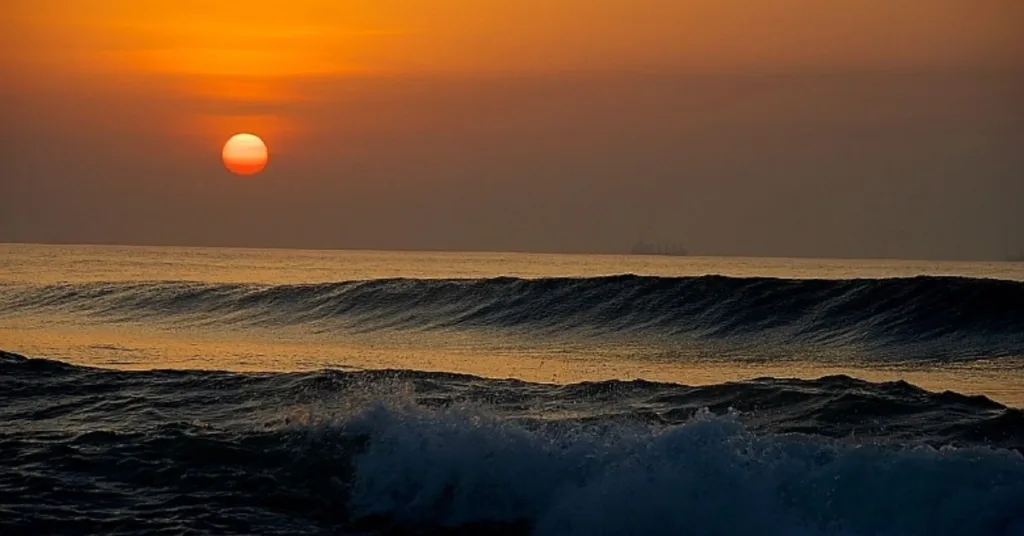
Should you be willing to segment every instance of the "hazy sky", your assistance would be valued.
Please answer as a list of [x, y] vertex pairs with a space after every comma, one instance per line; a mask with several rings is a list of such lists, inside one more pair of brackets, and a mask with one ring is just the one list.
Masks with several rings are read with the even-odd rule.
[[[1024, 244], [1024, 4], [1011, 0], [301, 0], [280, 1], [14, 0], [0, 20], [0, 144], [0, 241], [613, 252], [627, 249], [638, 239], [685, 242], [695, 253], [996, 259]], [[242, 179], [227, 172], [220, 162], [221, 144], [236, 131], [254, 131], [270, 145], [271, 163], [262, 174]]]

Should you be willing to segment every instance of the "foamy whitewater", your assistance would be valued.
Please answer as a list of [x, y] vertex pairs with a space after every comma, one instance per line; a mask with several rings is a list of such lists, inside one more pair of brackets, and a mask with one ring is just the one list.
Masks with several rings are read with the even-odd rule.
[[418, 534], [659, 535], [1024, 535], [1024, 267], [1008, 263], [979, 264], [508, 255], [423, 254], [4, 246], [0, 254], [0, 438], [0, 534]]

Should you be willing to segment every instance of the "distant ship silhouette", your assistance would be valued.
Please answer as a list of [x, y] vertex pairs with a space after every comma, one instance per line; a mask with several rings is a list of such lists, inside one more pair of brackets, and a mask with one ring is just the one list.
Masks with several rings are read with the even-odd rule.
[[685, 256], [689, 255], [688, 250], [679, 244], [665, 244], [651, 243], [641, 240], [631, 248], [630, 253], [634, 255], [652, 255], [675, 256]]

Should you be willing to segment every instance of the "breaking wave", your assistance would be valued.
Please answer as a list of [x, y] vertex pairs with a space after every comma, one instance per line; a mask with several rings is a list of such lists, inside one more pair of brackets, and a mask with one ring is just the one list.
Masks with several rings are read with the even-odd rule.
[[981, 397], [929, 392], [902, 382], [869, 383], [840, 375], [816, 380], [762, 379], [701, 387], [634, 381], [610, 381], [560, 386], [411, 371], [273, 373], [263, 374], [179, 371], [125, 372], [88, 368], [0, 353], [0, 521], [4, 534], [83, 533], [354, 534], [583, 534], [1020, 536], [1024, 530], [1024, 413]]

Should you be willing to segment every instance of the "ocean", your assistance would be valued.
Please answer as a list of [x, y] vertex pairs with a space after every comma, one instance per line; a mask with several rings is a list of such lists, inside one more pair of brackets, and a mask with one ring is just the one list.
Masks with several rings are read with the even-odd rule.
[[194, 534], [883, 535], [1024, 535], [1024, 263], [982, 263], [572, 255], [264, 250], [247, 249], [0, 245], [0, 534]]

